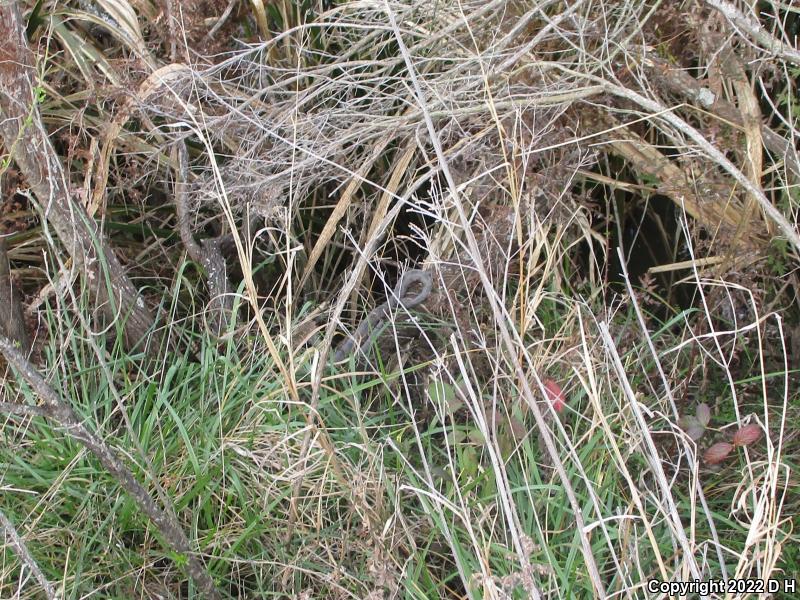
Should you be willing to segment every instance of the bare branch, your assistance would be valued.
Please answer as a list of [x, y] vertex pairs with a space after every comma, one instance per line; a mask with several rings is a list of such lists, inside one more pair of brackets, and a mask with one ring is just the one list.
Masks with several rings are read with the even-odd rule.
[[707, 4], [720, 12], [735, 27], [741, 30], [771, 54], [800, 65], [800, 51], [778, 40], [765, 30], [757, 20], [740, 12], [734, 5], [724, 0], [704, 0]]
[[44, 590], [48, 600], [57, 600], [59, 597], [54, 590], [53, 585], [49, 582], [31, 554], [26, 545], [24, 539], [20, 536], [11, 522], [1, 510], [0, 513], [0, 527], [4, 531], [6, 538], [14, 549], [21, 562], [30, 569], [38, 583]]
[[0, 38], [4, 41], [0, 47], [0, 137], [25, 176], [41, 206], [44, 214], [73, 260], [76, 268], [85, 275], [93, 300], [111, 322], [120, 314], [124, 321], [122, 326], [127, 346], [132, 347], [145, 340], [154, 323], [154, 318], [139, 295], [93, 219], [89, 217], [81, 205], [72, 199], [66, 174], [42, 121], [38, 106], [43, 89], [38, 83], [34, 57], [27, 43], [18, 2], [2, 2], [0, 6]]
[[[0, 351], [42, 400], [44, 404], [40, 409], [44, 415], [53, 420], [70, 435], [86, 447], [100, 462], [103, 466], [131, 496], [139, 508], [157, 528], [172, 551], [186, 558], [186, 568], [189, 575], [205, 597], [215, 600], [221, 598], [212, 579], [206, 570], [202, 562], [194, 553], [187, 537], [180, 526], [170, 514], [157, 505], [145, 489], [137, 480], [114, 449], [88, 429], [73, 411], [48, 384], [24, 356], [14, 348], [13, 343], [4, 336], [0, 336]], [[8, 403], [0, 404], [0, 409], [7, 408]]]
[[14, 286], [14, 282], [11, 277], [10, 268], [7, 252], [7, 241], [0, 231], [0, 334], [5, 335], [17, 343], [21, 349], [27, 352], [29, 345], [24, 319], [18, 293]]
[[[716, 96], [696, 79], [686, 72], [671, 65], [665, 60], [649, 52], [645, 59], [645, 65], [651, 68], [651, 72], [672, 92], [681, 95], [721, 118], [734, 124], [741, 126], [743, 122], [741, 113], [733, 104], [722, 98]], [[800, 177], [800, 159], [795, 148], [790, 141], [784, 138], [765, 124], [761, 124], [761, 132], [764, 144], [767, 149], [782, 159], [795, 176]]]
[[177, 147], [177, 170], [174, 193], [180, 237], [190, 257], [204, 269], [210, 298], [211, 322], [211, 330], [214, 335], [221, 336], [227, 328], [233, 313], [233, 298], [231, 294], [232, 287], [226, 272], [226, 266], [220, 247], [225, 236], [221, 235], [215, 239], [208, 239], [199, 243], [195, 241], [190, 225], [189, 203], [187, 190], [189, 173], [188, 162], [188, 154], [185, 143], [181, 141]]

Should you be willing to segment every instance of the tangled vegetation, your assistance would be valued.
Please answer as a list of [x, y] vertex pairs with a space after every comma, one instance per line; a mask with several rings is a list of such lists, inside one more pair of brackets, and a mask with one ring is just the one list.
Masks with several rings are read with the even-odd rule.
[[800, 11], [779, 0], [632, 0], [247, 2], [206, 0], [32, 1], [0, 4], [0, 412], [0, 525], [5, 533], [0, 588], [2, 598], [535, 598], [652, 597], [648, 582], [783, 580], [798, 576], [797, 495], [800, 327], [798, 274]]

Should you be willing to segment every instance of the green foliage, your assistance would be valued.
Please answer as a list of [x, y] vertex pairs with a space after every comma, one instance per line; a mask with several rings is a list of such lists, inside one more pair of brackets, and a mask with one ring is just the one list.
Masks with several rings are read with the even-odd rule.
[[[444, 150], [458, 172], [458, 192], [446, 194], [415, 97], [398, 42], [380, 9], [377, 22], [338, 36], [373, 6], [361, 3], [338, 4], [335, 27], [305, 24], [329, 8], [326, 2], [267, 3], [269, 25], [283, 32], [278, 44], [255, 46], [206, 79], [194, 71], [190, 96], [166, 86], [148, 99], [136, 95], [157, 40], [138, 38], [134, 26], [73, 8], [35, 2], [27, 35], [47, 30], [52, 48], [30, 110], [40, 110], [68, 164], [72, 186], [91, 192], [98, 175], [97, 143], [133, 96], [136, 100], [111, 153], [102, 225], [154, 304], [161, 304], [170, 344], [148, 359], [122, 353], [113, 329], [95, 328], [86, 290], [72, 289], [68, 270], [52, 258], [58, 246], [39, 242], [35, 254], [49, 257], [34, 269], [42, 299], [40, 370], [86, 424], [112, 446], [155, 499], [168, 498], [185, 532], [223, 592], [233, 597], [400, 595], [408, 598], [530, 596], [533, 585], [544, 597], [589, 598], [596, 594], [587, 565], [594, 560], [608, 595], [634, 594], [645, 579], [698, 559], [709, 577], [723, 573], [716, 547], [760, 562], [748, 520], [781, 498], [783, 480], [771, 491], [761, 484], [797, 461], [798, 442], [780, 428], [800, 407], [796, 386], [782, 399], [784, 366], [769, 354], [777, 335], [768, 325], [754, 333], [720, 331], [716, 309], [669, 307], [658, 290], [648, 289], [641, 323], [626, 288], [617, 296], [609, 288], [613, 231], [643, 196], [651, 201], [673, 182], [637, 170], [617, 155], [596, 173], [564, 161], [568, 185], [547, 189], [548, 164], [565, 158], [549, 150], [574, 144], [581, 156], [603, 151], [609, 140], [590, 132], [590, 153], [560, 120], [572, 116], [524, 90], [531, 87], [522, 55], [547, 56], [553, 87], [568, 50], [520, 52], [515, 73], [484, 72], [481, 31], [458, 32], [465, 7], [418, 5], [400, 27], [420, 76], [433, 101], [435, 128], [455, 138]], [[2, 425], [0, 509], [18, 526], [48, 580], [62, 583], [66, 597], [193, 596], [186, 582], [187, 554], [173, 552], [114, 478], [67, 432], [43, 418], [7, 417]], [[475, 219], [489, 204], [515, 206], [520, 228], [506, 250], [509, 264], [488, 265], [493, 273], [510, 272], [498, 295], [505, 309], [474, 325], [471, 315], [487, 308], [478, 285], [459, 298], [458, 319], [419, 319], [421, 329], [448, 328], [435, 359], [401, 369], [386, 356], [314, 370], [321, 340], [293, 349], [295, 320], [337, 298], [352, 248], [380, 247], [382, 267], [434, 256], [382, 250], [407, 236], [396, 218], [380, 241], [365, 236], [382, 194], [415, 206], [405, 225], [443, 252], [430, 262], [475, 272], [478, 257], [466, 257], [451, 203], [460, 200]], [[294, 124], [287, 184], [268, 180], [282, 194], [264, 226], [265, 257], [236, 267], [265, 282], [250, 307], [243, 283], [236, 292], [240, 320], [217, 339], [203, 325], [209, 305], [200, 270], [186, 260], [175, 227], [170, 146], [193, 118], [264, 105], [266, 117], [283, 96], [294, 100], [285, 120]], [[233, 119], [229, 138], [188, 142], [191, 157], [212, 161], [216, 170], [191, 173], [215, 194], [223, 176], [254, 173], [280, 149], [273, 122], [251, 131]], [[741, 417], [770, 421], [765, 436], [720, 468], [694, 460]], [[563, 390], [567, 408], [562, 421], [546, 420], [563, 470], [552, 464], [531, 407], [543, 402], [536, 377]], [[314, 113], [329, 119], [310, 136], [333, 140], [320, 155], [335, 175], [301, 193], [306, 158], [319, 150], [302, 136], [323, 121], [303, 120]], [[784, 505], [760, 522], [790, 566], [797, 557], [783, 515], [798, 514], [798, 499], [788, 493]], [[519, 16], [511, 15], [488, 34], [511, 57], [543, 23], [532, 11], [525, 27], [501, 30]], [[649, 129], [652, 115], [621, 103], [610, 108], [659, 145], [669, 137]], [[767, 258], [771, 273], [785, 279], [795, 266], [789, 244], [776, 237]], [[309, 252], [329, 227], [336, 232], [302, 290], [293, 288]], [[0, 596], [12, 596], [24, 570], [6, 545]], [[0, 383], [4, 401], [38, 404], [30, 388], [9, 376]], [[394, 188], [393, 167], [409, 138], [417, 157], [405, 166], [410, 177]], [[693, 148], [672, 145], [660, 149], [694, 159], [681, 165], [717, 173]], [[797, 189], [785, 185], [775, 195], [778, 208], [791, 216], [800, 204]], [[353, 171], [363, 178], [337, 223], [331, 218]], [[257, 38], [251, 4], [236, 7], [237, 32]], [[197, 210], [198, 240], [210, 235], [220, 217], [205, 205]], [[552, 107], [558, 136], [529, 146], [528, 129], [546, 133]], [[192, 109], [177, 122], [160, 114], [179, 99]], [[487, 111], [496, 80], [513, 92]], [[797, 111], [796, 90], [788, 85], [777, 105]], [[270, 139], [263, 157], [241, 131]], [[222, 96], [213, 111], [196, 111], [205, 94]], [[598, 199], [616, 210], [618, 222], [588, 204]], [[655, 47], [679, 65], [671, 39]], [[425, 80], [432, 72], [452, 68], [454, 80]], [[351, 115], [365, 123], [360, 135], [342, 125]], [[268, 194], [254, 175], [248, 200]], [[531, 210], [526, 196], [536, 181], [543, 187]], [[508, 183], [516, 164], [533, 179]], [[512, 350], [500, 343], [500, 324], [512, 333]], [[612, 100], [595, 94], [579, 110]], [[410, 136], [394, 139], [384, 120]], [[379, 118], [369, 112], [373, 102], [385, 105]], [[288, 88], [276, 80], [290, 72]]]

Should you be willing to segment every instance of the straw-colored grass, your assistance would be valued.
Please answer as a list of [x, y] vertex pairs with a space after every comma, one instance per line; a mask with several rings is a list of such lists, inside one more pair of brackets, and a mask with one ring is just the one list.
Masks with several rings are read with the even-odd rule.
[[[223, 598], [538, 598], [655, 597], [647, 583], [797, 577], [797, 388], [797, 170], [796, 44], [778, 20], [757, 30], [740, 4], [719, 1], [473, 2], [216, 3], [213, 15], [170, 1], [162, 14], [145, 2], [113, 0], [89, 11], [44, 2], [29, 27], [46, 96], [39, 106], [73, 182], [74, 200], [106, 224], [105, 233], [160, 318], [163, 346], [156, 356], [131, 355], [99, 321], [54, 241], [33, 224], [43, 199], [29, 198], [30, 223], [8, 237], [10, 263], [26, 290], [36, 367], [87, 427], [119, 454], [142, 486], [175, 517]], [[182, 555], [93, 455], [53, 420], [18, 410], [4, 419], [0, 452], [0, 524], [7, 533], [0, 570], [0, 598], [199, 597]], [[424, 269], [434, 280], [431, 297], [414, 311], [396, 307], [374, 344], [333, 365], [333, 350], [392, 290], [407, 268]], [[191, 245], [218, 244], [228, 263], [229, 303], [208, 296], [209, 267], [186, 258]], [[1, 402], [37, 406], [37, 395], [10, 367], [0, 381]], [[715, 443], [738, 442], [718, 465], [706, 454]], [[739, 443], [746, 424], [758, 424], [760, 438]], [[765, 3], [787, 19], [797, 15], [778, 2]], [[7, 164], [1, 177], [20, 183]], [[658, 246], [660, 261], [643, 256]]]

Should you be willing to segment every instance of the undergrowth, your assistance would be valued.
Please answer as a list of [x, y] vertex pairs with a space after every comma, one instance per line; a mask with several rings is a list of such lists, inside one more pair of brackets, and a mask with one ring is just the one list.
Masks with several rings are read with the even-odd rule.
[[[544, 598], [653, 597], [647, 582], [798, 577], [797, 518], [800, 316], [796, 300], [798, 159], [791, 151], [797, 130], [796, 50], [789, 42], [794, 12], [779, 2], [759, 3], [764, 30], [751, 31], [718, 1], [489, 2], [282, 3], [156, 3], [115, 1], [96, 3], [27, 2], [27, 36], [38, 60], [36, 103], [70, 182], [70, 201], [101, 226], [158, 322], [137, 346], [97, 313], [85, 278], [48, 227], [46, 201], [28, 192], [26, 178], [3, 153], [2, 233], [33, 341], [29, 360], [86, 427], [106, 442], [189, 539], [192, 552], [183, 554], [70, 429], [49, 418], [22, 370], [1, 365], [0, 515], [6, 536], [0, 567], [0, 597], [194, 598], [200, 595], [186, 565], [197, 555], [224, 598]], [[390, 301], [409, 268], [428, 275], [432, 286], [418, 307]], [[330, 356], [372, 314], [377, 333], [337, 363]], [[193, 246], [218, 250], [218, 274], [188, 248]]]

